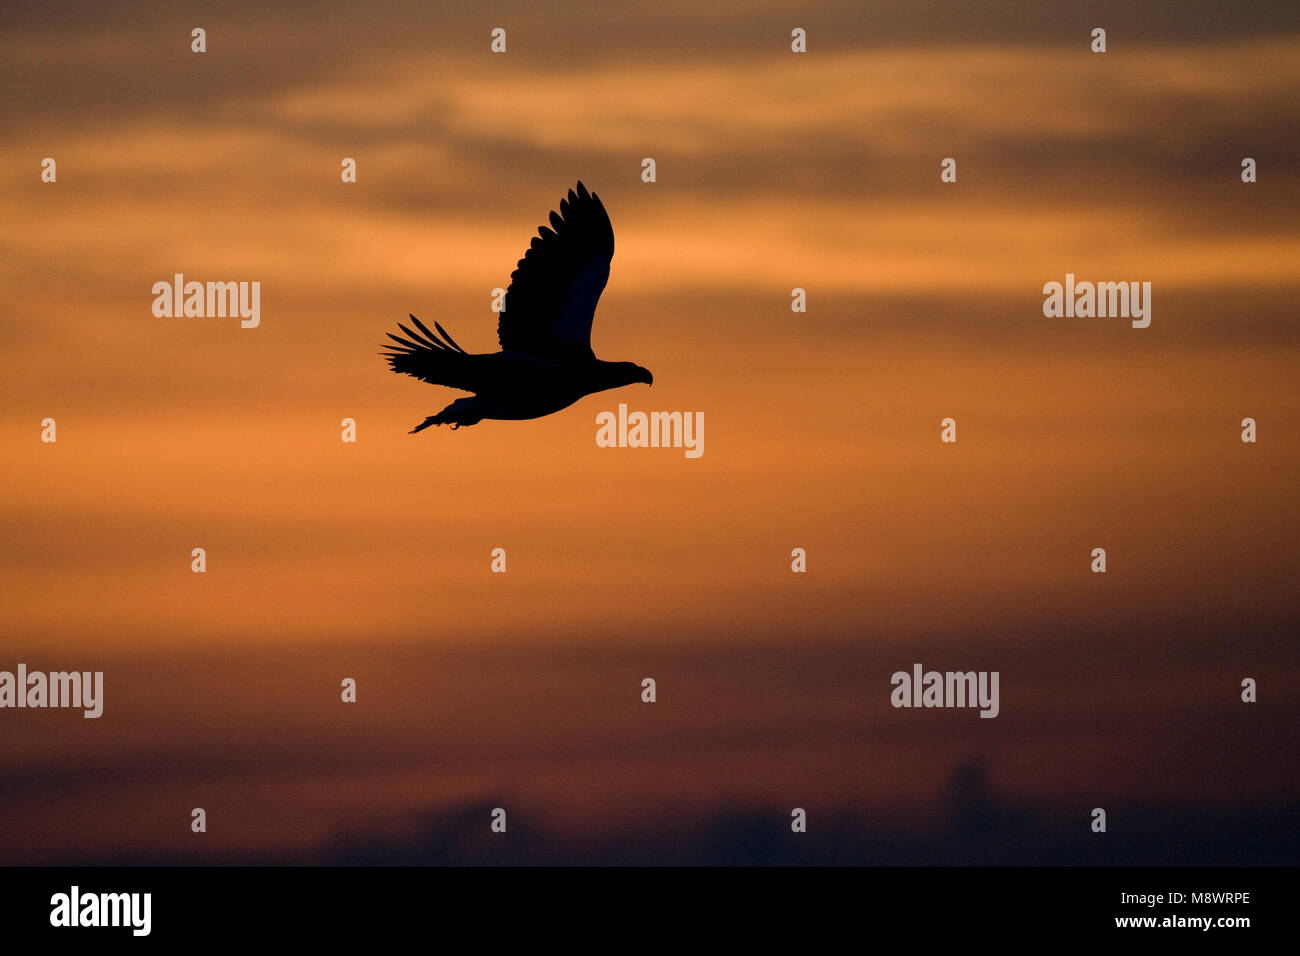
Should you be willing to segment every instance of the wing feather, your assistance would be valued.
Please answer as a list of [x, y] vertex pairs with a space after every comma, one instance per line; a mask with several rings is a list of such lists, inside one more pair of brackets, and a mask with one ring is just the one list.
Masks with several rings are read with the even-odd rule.
[[489, 383], [491, 376], [489, 367], [484, 363], [489, 356], [467, 353], [456, 344], [436, 321], [435, 326], [446, 341], [434, 334], [412, 314], [411, 319], [424, 335], [418, 334], [402, 323], [397, 324], [409, 338], [405, 339], [392, 333], [385, 333], [396, 345], [384, 345], [389, 351], [379, 353], [387, 360], [393, 372], [410, 375], [423, 381], [478, 393]]

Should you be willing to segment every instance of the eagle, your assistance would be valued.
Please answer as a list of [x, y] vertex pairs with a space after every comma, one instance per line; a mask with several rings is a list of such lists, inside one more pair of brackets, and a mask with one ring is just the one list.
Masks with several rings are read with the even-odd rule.
[[549, 215], [550, 226], [542, 225], [511, 276], [498, 323], [499, 352], [466, 353], [436, 320], [432, 332], [412, 314], [415, 329], [397, 323], [405, 337], [386, 332], [393, 341], [382, 354], [393, 371], [435, 384], [474, 393], [457, 399], [437, 414], [427, 417], [409, 433], [415, 434], [432, 425], [450, 424], [453, 430], [488, 419], [521, 420], [539, 418], [564, 409], [588, 394], [636, 383], [653, 384], [653, 376], [646, 368], [631, 362], [609, 362], [595, 358], [590, 341], [595, 309], [609, 276], [615, 246], [611, 221], [600, 198], [580, 181]]

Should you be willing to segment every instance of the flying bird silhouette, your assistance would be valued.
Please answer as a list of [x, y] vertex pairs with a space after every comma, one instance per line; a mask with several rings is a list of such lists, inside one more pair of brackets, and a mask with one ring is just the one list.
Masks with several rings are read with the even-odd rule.
[[653, 384], [651, 372], [635, 363], [602, 361], [593, 354], [590, 338], [596, 304], [607, 282], [614, 249], [613, 227], [600, 198], [579, 182], [542, 227], [514, 271], [498, 321], [499, 352], [467, 354], [435, 320], [433, 333], [414, 315], [409, 316], [419, 332], [398, 323], [406, 338], [387, 333], [394, 342], [383, 354], [393, 371], [431, 383], [474, 393], [472, 397], [458, 398], [438, 413], [426, 418], [410, 432], [414, 434], [432, 425], [452, 424], [453, 430], [489, 419], [520, 420], [537, 418], [562, 410], [588, 394], [639, 382]]

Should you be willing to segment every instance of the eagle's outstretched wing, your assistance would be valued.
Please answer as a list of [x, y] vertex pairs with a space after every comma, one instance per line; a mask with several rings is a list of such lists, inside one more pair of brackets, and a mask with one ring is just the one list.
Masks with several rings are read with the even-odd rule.
[[516, 350], [557, 362], [592, 358], [590, 337], [595, 308], [608, 279], [614, 248], [613, 226], [601, 201], [580, 182], [560, 203], [560, 213], [550, 213], [550, 228], [543, 226], [513, 273], [498, 324], [498, 335], [502, 350]]
[[419, 333], [399, 323], [407, 338], [387, 333], [397, 345], [385, 345], [389, 352], [382, 353], [394, 372], [410, 375], [427, 382], [477, 393], [490, 383], [491, 373], [482, 360], [489, 356], [465, 353], [439, 324], [434, 322], [438, 334], [433, 333], [412, 314], [411, 319], [418, 328]]

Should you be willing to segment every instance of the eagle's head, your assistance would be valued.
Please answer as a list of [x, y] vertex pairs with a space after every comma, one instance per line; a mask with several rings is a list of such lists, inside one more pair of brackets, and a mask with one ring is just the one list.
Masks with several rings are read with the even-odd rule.
[[612, 389], [635, 383], [653, 384], [653, 375], [648, 369], [631, 362], [598, 362], [596, 367], [595, 374], [598, 390]]

